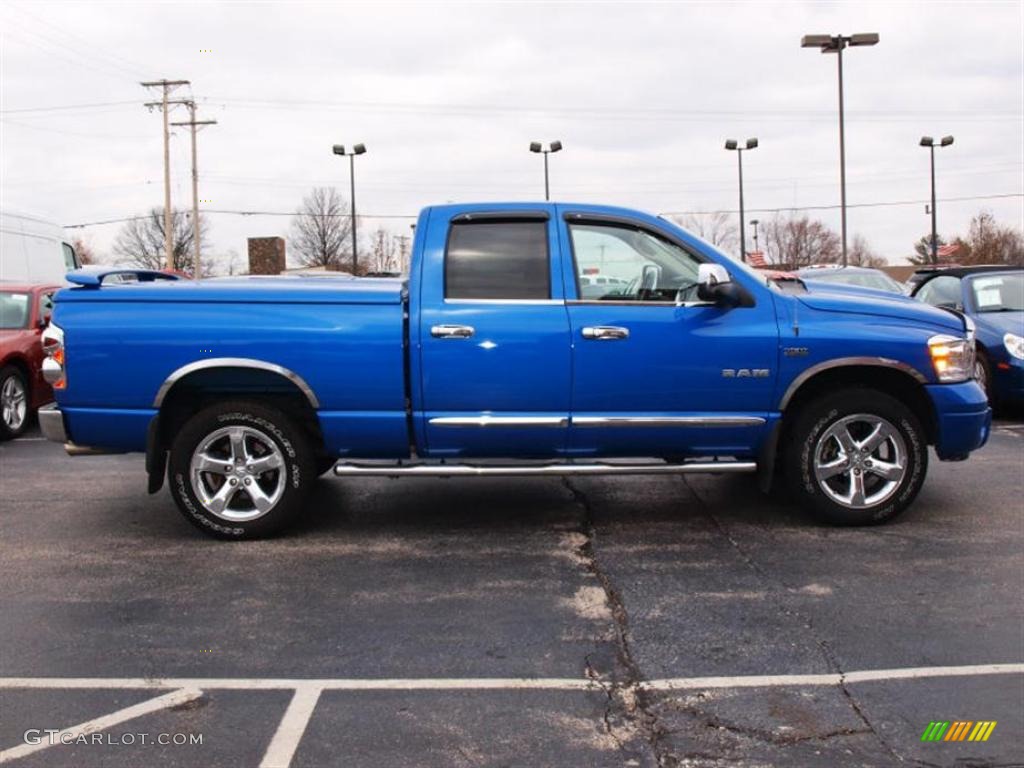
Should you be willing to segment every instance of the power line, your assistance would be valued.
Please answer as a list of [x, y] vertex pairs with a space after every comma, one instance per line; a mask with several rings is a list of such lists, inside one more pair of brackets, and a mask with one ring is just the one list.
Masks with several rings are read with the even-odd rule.
[[[748, 209], [747, 212], [770, 213], [780, 213], [794, 211], [832, 210], [841, 208], [840, 205], [833, 204], [831, 205], [803, 206], [788, 206], [776, 208], [762, 208]], [[865, 203], [847, 204], [846, 208], [871, 208], [929, 204], [931, 200], [906, 200], [902, 201], [884, 201]], [[1002, 194], [940, 198], [939, 202], [956, 202], [1014, 198], [1024, 198], [1024, 193], [1004, 193]], [[722, 209], [718, 210], [694, 211], [678, 211], [660, 212], [660, 216], [691, 215], [711, 215], [719, 213], [739, 213], [734, 209]]]
[[138, 104], [137, 100], [129, 101], [97, 102], [84, 104], [62, 105], [54, 105], [42, 107], [35, 107], [12, 109], [6, 109], [0, 110], [0, 114], [18, 114], [38, 112], [65, 111], [84, 109], [90, 109], [100, 107], [123, 106], [130, 105], [134, 106]]
[[[206, 209], [203, 213], [248, 216], [293, 216], [298, 215], [295, 211], [241, 210], [221, 209]], [[940, 198], [939, 202], [956, 202], [1014, 198], [1024, 198], [1024, 193], [1004, 193], [1000, 194], [960, 197]], [[107, 219], [67, 225], [62, 225], [66, 228], [80, 228], [132, 221], [148, 218], [149, 214]], [[793, 211], [839, 209], [839, 205], [823, 205], [819, 206], [791, 206], [776, 208], [765, 208], [749, 209], [750, 212], [777, 213]], [[919, 205], [930, 202], [930, 200], [909, 200], [905, 201], [881, 201], [869, 203], [849, 204], [849, 208], [883, 207], [892, 206]], [[661, 212], [661, 216], [688, 215], [711, 215], [717, 213], [737, 213], [737, 210], [721, 209], [719, 210], [684, 211]], [[417, 219], [417, 214], [390, 214], [357, 214], [357, 218], [370, 219]], [[345, 213], [333, 215], [347, 218], [351, 214]]]

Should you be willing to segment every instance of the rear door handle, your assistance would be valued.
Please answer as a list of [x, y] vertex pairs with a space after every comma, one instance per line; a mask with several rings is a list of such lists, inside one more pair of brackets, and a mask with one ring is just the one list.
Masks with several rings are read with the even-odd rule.
[[628, 328], [611, 326], [582, 327], [582, 335], [584, 339], [605, 340], [622, 340], [629, 338], [629, 332]]
[[461, 339], [473, 337], [475, 330], [472, 326], [462, 325], [436, 325], [431, 328], [431, 336], [438, 338], [450, 338]]

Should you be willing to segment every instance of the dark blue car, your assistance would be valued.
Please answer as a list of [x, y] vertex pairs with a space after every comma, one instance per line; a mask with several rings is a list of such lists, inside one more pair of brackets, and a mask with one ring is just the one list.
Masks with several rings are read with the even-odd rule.
[[986, 390], [991, 402], [1024, 402], [1024, 269], [1002, 266], [980, 266], [946, 269], [930, 275], [914, 289], [913, 297], [934, 306], [957, 310], [971, 318], [976, 326], [976, 378]]

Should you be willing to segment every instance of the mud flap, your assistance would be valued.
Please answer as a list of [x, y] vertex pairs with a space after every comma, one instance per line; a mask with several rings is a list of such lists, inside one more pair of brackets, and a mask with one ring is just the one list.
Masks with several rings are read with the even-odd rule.
[[151, 420], [147, 429], [146, 448], [146, 457], [145, 464], [148, 477], [148, 485], [147, 489], [149, 494], [155, 494], [162, 488], [166, 472], [167, 458], [167, 451], [160, 439], [160, 415], [156, 414]]

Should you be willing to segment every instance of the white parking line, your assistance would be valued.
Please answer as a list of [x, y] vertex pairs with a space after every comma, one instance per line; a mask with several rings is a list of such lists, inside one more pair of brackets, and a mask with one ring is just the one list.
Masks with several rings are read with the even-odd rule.
[[[449, 678], [345, 679], [187, 678], [49, 678], [9, 677], [0, 679], [0, 689], [83, 690], [143, 689], [148, 690], [175, 689], [171, 693], [67, 729], [63, 733], [90, 733], [201, 696], [203, 690], [293, 690], [294, 694], [263, 757], [260, 768], [288, 768], [323, 691], [403, 691], [538, 690], [579, 691], [606, 690], [599, 681], [583, 678]], [[836, 686], [856, 683], [952, 677], [1024, 674], [1024, 663], [899, 668], [851, 671], [845, 673], [662, 678], [639, 682], [633, 688], [658, 691], [817, 686]], [[0, 762], [16, 759], [51, 745], [47, 743], [41, 745], [23, 745], [0, 752]]]
[[314, 710], [322, 689], [314, 684], [307, 684], [297, 689], [260, 764], [260, 768], [288, 768]]
[[[572, 691], [605, 690], [600, 682], [585, 678], [359, 678], [321, 679], [227, 678], [80, 678], [0, 677], [0, 689], [150, 689], [297, 690], [301, 688], [350, 691], [475, 690], [553, 690]], [[843, 673], [665, 678], [643, 681], [638, 686], [652, 690], [837, 685], [844, 683], [959, 676], [1024, 674], [1024, 663], [898, 668], [854, 671]]]
[[855, 671], [844, 673], [759, 676], [669, 678], [641, 682], [639, 687], [650, 690], [665, 690], [797, 686], [833, 686], [852, 683], [907, 679], [965, 676], [1016, 674], [1024, 673], [1024, 664], [989, 664], [957, 666], [902, 668]]
[[160, 696], [62, 730], [52, 736], [40, 734], [40, 741], [36, 743], [26, 743], [0, 752], [0, 763], [8, 762], [56, 745], [62, 744], [64, 739], [72, 741], [79, 736], [98, 732], [132, 719], [193, 700], [201, 696], [203, 691], [192, 689], [182, 689]]

